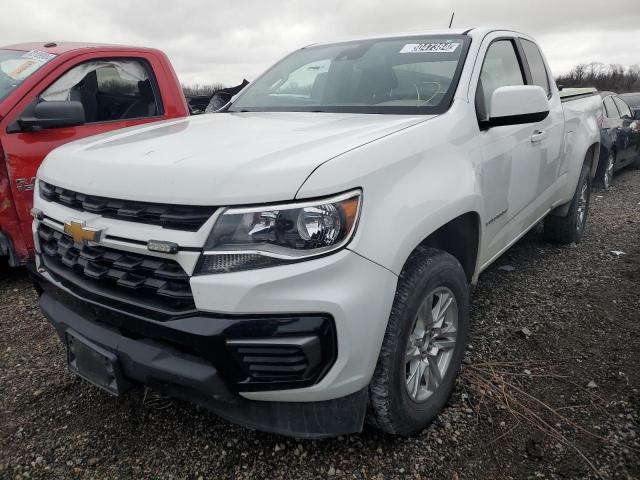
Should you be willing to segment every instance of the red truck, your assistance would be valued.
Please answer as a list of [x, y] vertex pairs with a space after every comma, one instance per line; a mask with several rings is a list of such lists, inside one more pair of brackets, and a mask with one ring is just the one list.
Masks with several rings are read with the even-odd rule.
[[0, 172], [0, 256], [7, 256], [10, 266], [18, 266], [26, 262], [33, 250], [30, 213], [36, 170], [49, 152], [62, 144], [88, 136], [143, 123], [188, 116], [189, 110], [177, 77], [167, 57], [163, 52], [153, 49], [123, 46], [77, 43], [27, 43], [0, 48]]

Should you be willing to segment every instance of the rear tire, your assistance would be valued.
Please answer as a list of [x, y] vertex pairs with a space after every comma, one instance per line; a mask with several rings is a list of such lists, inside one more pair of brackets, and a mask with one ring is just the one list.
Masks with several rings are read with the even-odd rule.
[[564, 244], [577, 243], [581, 241], [583, 237], [585, 229], [591, 194], [591, 186], [590, 171], [589, 167], [585, 165], [582, 169], [576, 190], [570, 203], [570, 207], [566, 216], [558, 216], [550, 214], [544, 219], [544, 234], [546, 239], [550, 241]]
[[370, 405], [367, 418], [369, 422], [387, 433], [402, 435], [410, 435], [420, 431], [433, 421], [447, 401], [454, 387], [456, 376], [462, 362], [467, 340], [469, 320], [469, 287], [464, 270], [456, 258], [445, 252], [432, 248], [418, 247], [409, 259], [399, 279], [394, 302], [374, 374], [369, 387]]
[[595, 180], [598, 187], [606, 190], [610, 189], [614, 173], [614, 171], [616, 156], [614, 151], [610, 150], [608, 154], [607, 158], [603, 165], [599, 165]]

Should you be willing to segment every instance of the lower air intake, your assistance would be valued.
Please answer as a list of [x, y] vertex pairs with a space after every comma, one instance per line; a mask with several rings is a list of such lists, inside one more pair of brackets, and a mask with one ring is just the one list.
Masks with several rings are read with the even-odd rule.
[[283, 381], [303, 381], [316, 375], [322, 363], [322, 348], [320, 338], [316, 336], [306, 336], [304, 337], [292, 337], [257, 339], [235, 340], [227, 340], [226, 344], [233, 354], [247, 377], [245, 381], [249, 383]]

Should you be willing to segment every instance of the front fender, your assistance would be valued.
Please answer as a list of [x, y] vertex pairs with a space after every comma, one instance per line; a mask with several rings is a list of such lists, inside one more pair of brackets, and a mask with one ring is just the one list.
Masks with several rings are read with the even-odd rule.
[[[311, 198], [359, 187], [363, 190], [362, 211], [357, 231], [348, 248], [398, 274], [412, 251], [429, 235], [448, 222], [465, 213], [474, 212], [485, 218], [479, 189], [480, 157], [473, 145], [473, 123], [463, 121], [457, 122], [455, 131], [450, 128], [452, 120], [444, 118], [455, 113], [451, 112], [411, 127], [346, 153], [320, 166], [307, 180], [298, 192], [297, 198]], [[461, 120], [470, 117], [461, 115]]]

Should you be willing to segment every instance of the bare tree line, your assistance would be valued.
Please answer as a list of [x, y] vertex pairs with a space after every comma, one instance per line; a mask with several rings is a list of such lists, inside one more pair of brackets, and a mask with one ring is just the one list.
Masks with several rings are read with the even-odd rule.
[[588, 64], [582, 63], [574, 66], [572, 70], [566, 74], [560, 75], [556, 78], [557, 83], [566, 87], [594, 87], [601, 91], [613, 91], [618, 93], [622, 93], [640, 91], [640, 65], [624, 66], [617, 64], [607, 64], [593, 62]]
[[188, 85], [182, 84], [182, 89], [185, 96], [193, 96], [206, 95], [211, 96], [215, 92], [221, 89], [225, 88], [225, 85], [219, 82], [215, 82], [207, 85], [202, 85], [197, 83], [192, 85]]

